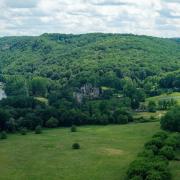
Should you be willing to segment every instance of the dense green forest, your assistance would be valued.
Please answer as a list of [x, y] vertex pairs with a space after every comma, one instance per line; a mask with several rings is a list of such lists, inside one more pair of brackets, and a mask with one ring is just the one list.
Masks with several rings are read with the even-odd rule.
[[[106, 34], [96, 33], [94, 34], [73, 35], [57, 34], [46, 34], [36, 37], [6, 37], [0, 38], [0, 79], [5, 85], [5, 90], [8, 97], [0, 102], [0, 126], [1, 130], [14, 131], [21, 128], [33, 129], [39, 125], [49, 127], [78, 125], [85, 124], [106, 124], [110, 123], [123, 124], [134, 121], [132, 114], [134, 110], [155, 112], [158, 105], [150, 101], [146, 108], [143, 103], [147, 97], [159, 95], [163, 93], [176, 92], [180, 91], [180, 46], [179, 39], [167, 39], [127, 34], [122, 35], [118, 34]], [[159, 109], [165, 108], [166, 109], [176, 104], [172, 99], [167, 102], [159, 102]]]

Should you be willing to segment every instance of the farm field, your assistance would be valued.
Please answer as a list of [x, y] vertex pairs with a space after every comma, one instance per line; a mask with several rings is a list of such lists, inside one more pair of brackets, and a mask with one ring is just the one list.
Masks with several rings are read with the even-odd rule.
[[[158, 122], [146, 123], [123, 125], [93, 126], [78, 127], [78, 132], [73, 133], [67, 128], [52, 129], [44, 130], [42, 134], [29, 133], [25, 136], [19, 135], [17, 134], [9, 136], [7, 140], [0, 141], [0, 167], [1, 171], [0, 175], [0, 179], [5, 180], [55, 180], [59, 179], [64, 180], [118, 180], [124, 179], [126, 171], [130, 162], [134, 160], [136, 156], [142, 149], [145, 142], [148, 141], [155, 132], [159, 131], [159, 124]], [[74, 142], [78, 142], [81, 146], [81, 150], [73, 150], [71, 147]]]

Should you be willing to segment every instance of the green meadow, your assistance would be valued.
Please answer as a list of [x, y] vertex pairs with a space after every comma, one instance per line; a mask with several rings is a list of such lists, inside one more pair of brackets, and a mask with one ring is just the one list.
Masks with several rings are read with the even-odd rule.
[[[154, 133], [160, 130], [159, 126], [159, 122], [154, 122], [152, 123], [146, 123], [122, 125], [94, 126], [88, 126], [78, 127], [78, 132], [70, 132], [70, 128], [45, 129], [42, 134], [35, 134], [31, 132], [24, 136], [18, 134], [10, 135], [9, 134], [8, 139], [0, 141], [0, 179], [3, 180], [85, 180], [119, 180], [124, 179], [128, 166], [135, 158], [138, 153], [142, 151], [144, 143], [149, 140]], [[81, 148], [78, 150], [72, 150], [72, 144], [76, 142], [80, 143]], [[174, 173], [179, 173], [177, 169]], [[172, 167], [177, 165], [171, 164]]]
[[151, 97], [146, 99], [146, 102], [148, 102], [152, 100], [158, 102], [160, 100], [172, 99], [176, 100], [179, 105], [180, 103], [180, 92], [176, 92], [172, 93], [168, 94], [168, 93], [160, 95], [161, 96], [157, 96]]

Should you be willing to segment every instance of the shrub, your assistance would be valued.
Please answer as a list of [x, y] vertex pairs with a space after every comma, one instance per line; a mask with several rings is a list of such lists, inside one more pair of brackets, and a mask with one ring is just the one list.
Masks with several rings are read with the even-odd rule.
[[135, 121], [139, 123], [151, 122], [148, 120], [150, 119], [145, 118], [142, 116], [135, 119]]
[[147, 174], [146, 180], [163, 180], [162, 177], [162, 172], [155, 170], [151, 170], [150, 172], [149, 170], [148, 176]]
[[154, 154], [155, 155], [157, 155], [159, 151], [158, 147], [154, 145], [147, 145], [146, 148], [147, 150], [151, 150]]
[[152, 122], [156, 121], [157, 120], [154, 116], [150, 116], [149, 121]]
[[59, 127], [58, 126], [59, 122], [58, 121], [56, 118], [52, 117], [47, 121], [46, 120], [46, 125], [45, 123], [46, 127], [51, 128]]
[[108, 125], [109, 123], [108, 116], [104, 114], [103, 116], [102, 114], [99, 120], [99, 124], [102, 125]]
[[27, 128], [22, 128], [20, 131], [21, 135], [26, 135], [27, 133]]
[[151, 140], [145, 144], [145, 150], [141, 153], [139, 153], [137, 159], [131, 163], [127, 172], [127, 179], [130, 180], [137, 180], [141, 179], [146, 180], [170, 180], [171, 176], [170, 171], [168, 167], [169, 162], [168, 160], [173, 158], [172, 154], [174, 153], [173, 149], [172, 147], [164, 146], [164, 142], [167, 138], [167, 134], [163, 132], [159, 132], [154, 135], [152, 140]]
[[178, 134], [174, 134], [170, 136], [166, 139], [165, 144], [165, 145], [173, 147], [174, 151], [175, 150], [180, 147], [180, 135]]
[[71, 132], [77, 132], [77, 129], [75, 125], [72, 125], [71, 130]]
[[40, 125], [36, 126], [35, 130], [35, 134], [41, 134], [42, 133], [42, 129]]
[[16, 122], [14, 118], [10, 118], [6, 123], [6, 129], [8, 132], [12, 132], [12, 133], [16, 131], [17, 127], [17, 126]]
[[151, 149], [145, 149], [144, 151], [138, 154], [138, 157], [145, 157], [143, 158], [152, 157], [154, 156], [154, 151]]
[[4, 130], [3, 132], [2, 130], [0, 138], [3, 139], [7, 139], [7, 134]]
[[149, 171], [147, 176], [146, 179], [147, 180], [169, 180], [170, 179], [170, 175], [171, 174], [167, 173], [167, 171], [162, 171], [164, 172], [159, 171], [152, 169], [154, 170]]
[[125, 115], [119, 114], [117, 119], [116, 120], [117, 124], [127, 124], [128, 122], [128, 117]]
[[152, 156], [150, 157], [138, 157], [137, 160], [136, 160], [130, 164], [127, 174], [128, 175], [128, 179], [132, 179], [137, 176], [139, 178], [151, 180], [159, 180], [160, 177], [160, 180], [168, 179], [170, 176], [169, 170], [167, 166], [168, 166], [168, 161], [162, 157], [160, 156]]
[[152, 157], [154, 158], [149, 158], [148, 163], [150, 163], [153, 170], [154, 169], [155, 169], [159, 171], [163, 171], [167, 170], [167, 169], [169, 162], [165, 157], [156, 155], [157, 156]]
[[145, 144], [145, 147], [148, 148], [150, 146], [156, 146], [159, 150], [164, 144], [164, 142], [161, 138], [157, 137], [158, 138], [154, 138]]
[[159, 154], [164, 156], [165, 157], [169, 160], [173, 160], [175, 157], [174, 151], [172, 147], [168, 146], [165, 146], [160, 150]]
[[80, 145], [78, 143], [74, 143], [72, 146], [72, 149], [80, 149]]
[[148, 106], [148, 111], [151, 112], [156, 112], [156, 110], [157, 106], [155, 101], [149, 101]]
[[140, 176], [135, 176], [130, 179], [131, 180], [142, 180], [144, 179]]
[[171, 131], [180, 132], [180, 106], [178, 106], [174, 108], [167, 112], [161, 119], [161, 127], [162, 129]]
[[133, 177], [138, 176], [142, 178], [143, 179], [145, 179], [147, 175], [148, 170], [150, 169], [150, 165], [147, 163], [147, 159], [145, 158], [138, 158], [137, 160], [133, 161], [130, 165], [127, 173], [128, 177], [128, 179], [132, 179]]
[[165, 140], [168, 136], [166, 132], [162, 131], [158, 132], [152, 136], [154, 137], [152, 138], [159, 138], [163, 140]]

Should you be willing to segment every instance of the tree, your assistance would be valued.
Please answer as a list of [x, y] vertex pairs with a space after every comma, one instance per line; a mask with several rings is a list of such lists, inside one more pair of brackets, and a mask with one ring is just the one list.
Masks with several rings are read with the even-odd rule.
[[54, 128], [58, 126], [59, 123], [57, 119], [53, 117], [51, 117], [47, 122], [46, 120], [46, 125], [45, 123], [46, 127], [50, 128]]
[[71, 132], [77, 132], [77, 129], [75, 125], [72, 125], [71, 130]]
[[7, 139], [7, 136], [6, 131], [2, 131], [0, 137], [0, 139]]
[[99, 105], [99, 109], [101, 113], [102, 114], [107, 113], [107, 103], [105, 101], [101, 101]]
[[6, 128], [8, 132], [15, 132], [17, 128], [17, 123], [16, 123], [14, 118], [10, 118], [7, 122], [6, 120]]
[[10, 116], [9, 112], [4, 109], [0, 109], [0, 130], [6, 130], [6, 124], [10, 117]]
[[32, 94], [36, 96], [45, 96], [47, 92], [47, 79], [40, 77], [36, 77], [34, 78], [33, 78], [31, 82]]
[[19, 95], [24, 96], [28, 96], [29, 92], [28, 91], [28, 84], [26, 80], [24, 79], [26, 78], [14, 77], [16, 78], [11, 78], [7, 80], [5, 88], [5, 91], [9, 97], [9, 95], [12, 96], [17, 96]]
[[79, 143], [75, 143], [72, 145], [72, 149], [80, 149], [80, 147]]
[[173, 147], [169, 146], [164, 146], [163, 148], [162, 146], [162, 150], [161, 148], [159, 154], [164, 156], [169, 160], [173, 160], [175, 156], [174, 152]]
[[156, 112], [156, 102], [154, 101], [149, 101], [148, 106], [148, 111], [151, 112]]
[[27, 133], [27, 128], [21, 128], [20, 132], [22, 136], [23, 135], [26, 135]]
[[35, 134], [41, 134], [42, 132], [42, 128], [39, 124], [38, 126], [36, 126], [35, 130]]
[[177, 106], [173, 108], [166, 113], [161, 119], [161, 128], [165, 130], [180, 132], [180, 106]]

